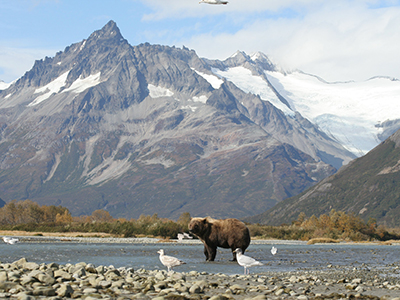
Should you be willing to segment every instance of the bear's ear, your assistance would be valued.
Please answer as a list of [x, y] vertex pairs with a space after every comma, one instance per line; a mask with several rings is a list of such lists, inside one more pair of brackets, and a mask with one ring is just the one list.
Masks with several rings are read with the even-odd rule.
[[202, 222], [202, 223], [206, 224], [207, 222], [207, 217], [203, 219]]

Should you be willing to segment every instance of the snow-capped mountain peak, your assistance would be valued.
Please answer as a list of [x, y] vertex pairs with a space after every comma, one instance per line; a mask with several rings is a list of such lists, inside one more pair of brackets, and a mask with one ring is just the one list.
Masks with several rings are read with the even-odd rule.
[[[278, 71], [276, 66], [272, 65], [268, 58], [263, 53], [256, 53], [250, 57], [243, 52], [238, 52], [227, 61], [230, 67], [223, 69], [213, 69], [214, 73], [220, 77], [232, 82], [244, 91], [252, 94], [259, 95], [262, 100], [268, 101], [281, 110], [288, 116], [294, 116], [297, 112], [316, 125], [329, 136], [337, 141], [357, 156], [363, 155], [396, 131], [400, 126], [400, 112], [398, 105], [400, 98], [400, 81], [382, 77], [375, 77], [363, 82], [340, 82], [330, 83], [317, 76], [304, 73], [300, 71], [286, 72]], [[235, 58], [235, 64], [231, 63]], [[383, 123], [388, 120], [392, 122]]]

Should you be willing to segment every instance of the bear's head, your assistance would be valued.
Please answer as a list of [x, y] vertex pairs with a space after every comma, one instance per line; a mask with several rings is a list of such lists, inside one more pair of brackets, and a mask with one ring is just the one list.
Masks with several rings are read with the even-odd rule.
[[188, 226], [189, 230], [190, 233], [195, 235], [199, 237], [201, 237], [205, 235], [208, 229], [209, 225], [207, 221], [207, 218], [192, 218]]

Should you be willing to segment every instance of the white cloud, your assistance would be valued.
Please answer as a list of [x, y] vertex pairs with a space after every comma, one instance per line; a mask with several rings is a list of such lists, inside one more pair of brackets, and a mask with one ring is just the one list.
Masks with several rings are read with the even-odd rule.
[[[95, 19], [106, 14], [111, 16], [121, 27], [122, 34], [135, 45], [147, 41], [152, 43], [180, 46], [184, 45], [195, 50], [201, 57], [224, 59], [240, 49], [249, 53], [261, 51], [268, 55], [275, 62], [287, 69], [298, 69], [320, 76], [328, 81], [345, 80], [362, 80], [378, 74], [400, 78], [400, 62], [398, 55], [400, 48], [400, 0], [337, 0], [333, 1], [319, 0], [229, 0], [229, 5], [217, 5], [199, 4], [197, 0], [132, 0], [124, 2], [128, 9], [111, 11], [115, 5], [99, 7], [95, 11], [90, 3], [82, 2], [88, 19]], [[0, 41], [0, 79], [9, 82], [18, 78], [31, 68], [35, 60], [47, 56], [54, 56], [60, 45], [65, 46], [80, 40], [67, 35], [61, 35], [63, 39], [55, 41], [54, 33], [44, 32], [43, 28], [59, 27], [60, 16], [54, 17], [59, 12], [53, 4], [54, 0], [41, 2], [47, 13], [40, 16], [40, 10], [31, 10], [23, 15], [27, 23], [32, 24], [29, 28], [18, 22], [14, 23], [7, 20], [0, 21], [0, 31], [5, 34]], [[62, 10], [62, 16], [68, 16], [68, 27], [71, 19], [78, 18], [76, 7], [71, 5], [70, 10]], [[15, 8], [9, 10], [10, 20], [16, 20], [21, 12]], [[89, 24], [78, 28], [84, 32], [92, 32], [93, 26]], [[42, 44], [54, 49], [37, 49], [37, 44]], [[6, 41], [15, 38], [19, 41]], [[133, 11], [137, 18], [131, 17]]]
[[237, 50], [243, 50], [247, 52], [262, 51], [285, 68], [295, 68], [318, 75], [329, 81], [344, 80], [364, 80], [373, 76], [382, 75], [400, 78], [400, 62], [398, 55], [400, 48], [400, 30], [400, 7], [393, 7], [374, 9], [368, 7], [373, 4], [377, 5], [377, 1], [354, 1], [350, 3], [346, 1], [324, 1], [324, 5], [320, 5], [308, 11], [299, 17], [290, 18], [258, 19], [243, 25], [243, 28], [232, 34], [224, 32], [215, 35], [205, 34], [194, 36], [184, 44], [196, 50], [199, 55], [211, 58], [221, 58], [228, 56]]

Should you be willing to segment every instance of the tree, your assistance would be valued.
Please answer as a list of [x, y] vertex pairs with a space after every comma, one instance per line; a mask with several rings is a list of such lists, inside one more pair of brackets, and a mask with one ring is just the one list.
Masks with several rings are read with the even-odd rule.
[[64, 209], [66, 210], [62, 213], [59, 213], [57, 214], [55, 219], [56, 223], [60, 223], [63, 224], [67, 223], [71, 223], [73, 219], [68, 209]]
[[100, 209], [94, 211], [91, 216], [92, 221], [97, 222], [111, 222], [114, 220], [112, 216], [111, 216], [109, 212], [102, 209]]

